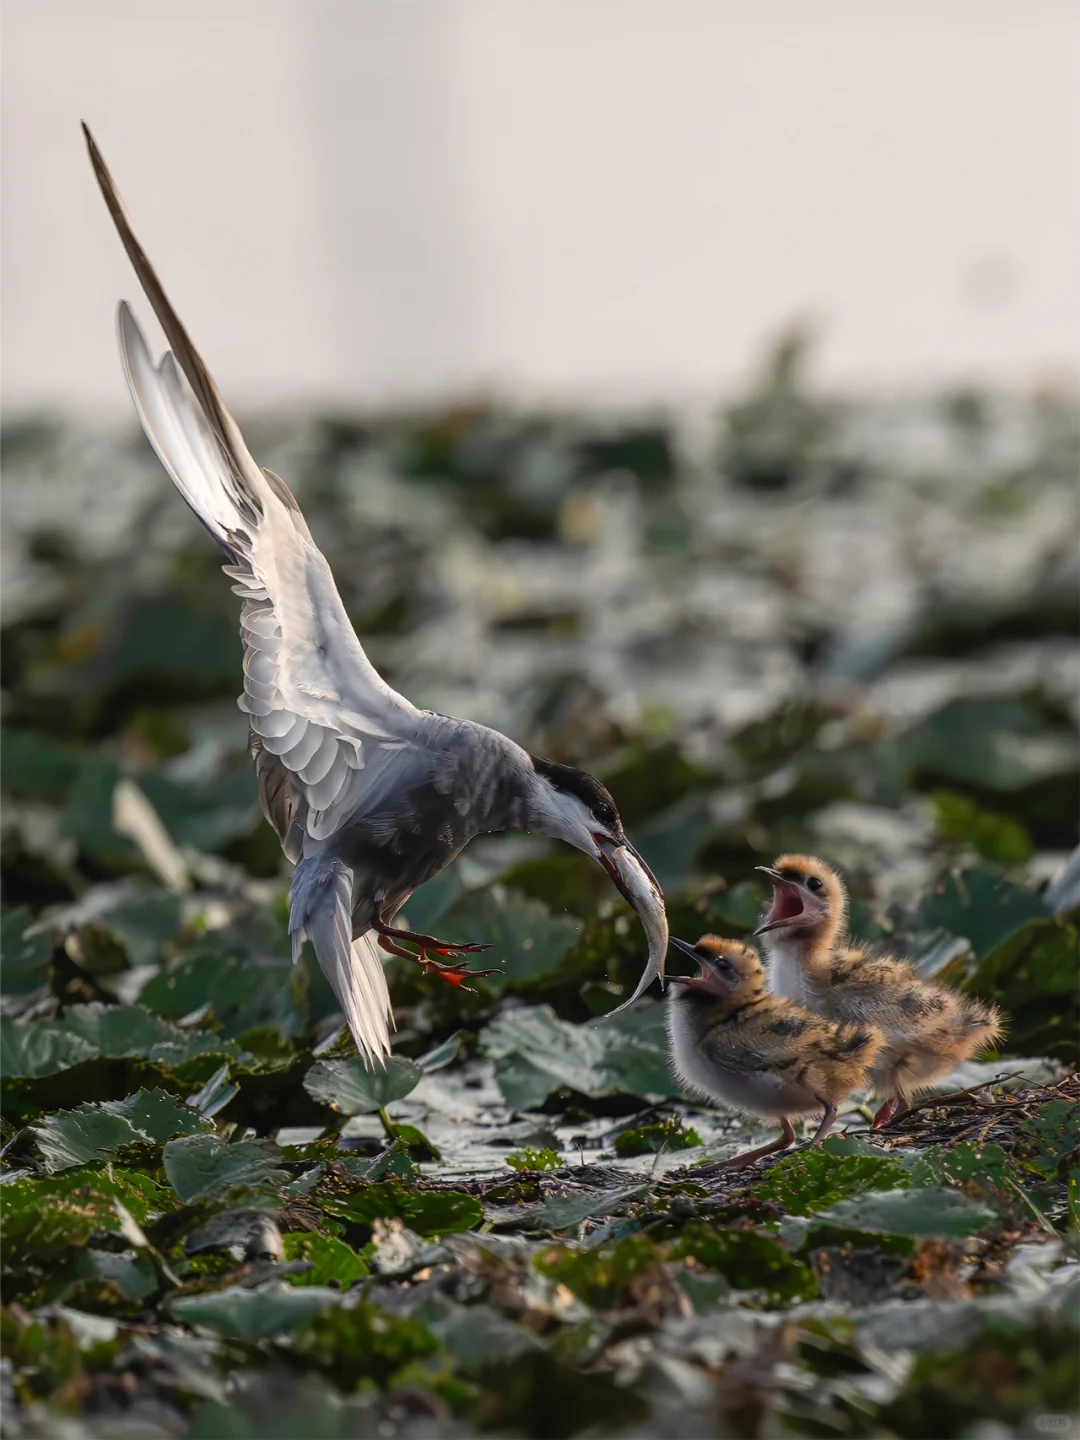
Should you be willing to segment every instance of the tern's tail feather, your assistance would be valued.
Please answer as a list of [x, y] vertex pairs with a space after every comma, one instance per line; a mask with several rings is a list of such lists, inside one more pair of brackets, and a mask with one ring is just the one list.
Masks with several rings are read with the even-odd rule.
[[318, 960], [341, 1005], [358, 1050], [369, 1063], [381, 1065], [390, 1048], [391, 1006], [379, 949], [371, 931], [352, 939], [352, 872], [340, 862], [314, 856], [300, 862], [295, 871], [290, 892], [290, 930], [292, 935], [294, 963], [298, 960], [304, 939], [310, 937]]

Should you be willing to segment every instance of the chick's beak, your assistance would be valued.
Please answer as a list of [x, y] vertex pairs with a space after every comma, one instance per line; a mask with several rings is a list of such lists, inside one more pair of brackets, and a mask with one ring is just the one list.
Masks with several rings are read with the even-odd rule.
[[[706, 978], [708, 974], [706, 962], [698, 952], [694, 945], [675, 937], [670, 937], [670, 944], [698, 963], [700, 978]], [[673, 974], [668, 977], [668, 982], [673, 984], [688, 985], [695, 983], [695, 977]]]
[[677, 984], [690, 991], [704, 992], [709, 995], [724, 999], [730, 994], [731, 986], [725, 983], [693, 945], [672, 936], [669, 943], [697, 962], [699, 969], [699, 976], [672, 975], [668, 977], [669, 984]]
[[605, 840], [598, 842], [597, 858], [619, 891], [638, 915], [645, 929], [649, 950], [646, 968], [634, 993], [623, 1005], [608, 1013], [612, 1015], [637, 999], [656, 977], [664, 982], [664, 964], [669, 938], [663, 896], [656, 878], [635, 848], [627, 842], [618, 843]]
[[768, 877], [773, 887], [773, 902], [764, 920], [753, 933], [759, 935], [794, 924], [815, 923], [827, 914], [825, 906], [811, 897], [797, 884], [772, 867], [758, 865], [757, 870]]

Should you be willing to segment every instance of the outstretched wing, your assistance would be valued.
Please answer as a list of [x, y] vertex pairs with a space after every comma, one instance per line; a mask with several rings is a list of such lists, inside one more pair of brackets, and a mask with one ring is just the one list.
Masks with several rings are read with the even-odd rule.
[[122, 302], [118, 317], [119, 343], [129, 387], [145, 433], [178, 490], [229, 558], [225, 568], [242, 600], [244, 692], [238, 703], [249, 716], [264, 807], [294, 862], [304, 852], [305, 840], [323, 841], [390, 788], [395, 774], [416, 764], [416, 709], [382, 680], [368, 660], [348, 620], [326, 560], [316, 546], [293, 496], [279, 478], [259, 468], [135, 237], [99, 150], [86, 130], [90, 154], [103, 195], [141, 283], [173, 348], [156, 366], [131, 309]]
[[[430, 759], [417, 743], [418, 711], [381, 679], [367, 658], [349, 622], [326, 561], [314, 542], [293, 496], [280, 478], [259, 468], [135, 236], [101, 154], [85, 125], [84, 132], [96, 177], [123, 244], [172, 348], [156, 365], [131, 309], [122, 302], [118, 316], [119, 342], [128, 383], [144, 432], [180, 493], [228, 557], [224, 568], [242, 599], [244, 693], [237, 702], [248, 715], [263, 808], [293, 863], [324, 848], [322, 844], [352, 819], [376, 809], [406, 781], [426, 772]], [[326, 905], [297, 921], [296, 937], [310, 934], [321, 965], [333, 985], [361, 1052], [376, 1057], [389, 1051], [390, 1000], [373, 936], [351, 940], [351, 898], [343, 875]]]

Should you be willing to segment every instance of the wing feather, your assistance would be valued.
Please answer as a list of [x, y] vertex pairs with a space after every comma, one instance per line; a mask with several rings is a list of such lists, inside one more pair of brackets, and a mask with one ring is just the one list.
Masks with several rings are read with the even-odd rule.
[[[312, 840], [326, 839], [364, 809], [364, 783], [355, 778], [366, 769], [375, 776], [390, 762], [404, 770], [417, 759], [414, 741], [418, 711], [381, 679], [367, 658], [349, 623], [327, 563], [312, 539], [294, 499], [281, 478], [259, 468], [136, 237], [100, 152], [86, 131], [91, 162], [117, 230], [172, 348], [156, 366], [131, 308], [121, 303], [118, 318], [119, 341], [129, 387], [145, 433], [178, 490], [228, 556], [226, 570], [242, 600], [245, 689], [238, 702], [265, 751], [280, 755]], [[380, 764], [376, 753], [383, 744], [388, 748]]]
[[360, 1053], [378, 1064], [390, 1051], [389, 1030], [392, 1014], [386, 981], [375, 936], [371, 931], [352, 939], [352, 873], [345, 867], [317, 871], [309, 891], [304, 866], [313, 862], [305, 862], [295, 872], [294, 887], [299, 903], [294, 907], [292, 924], [294, 962], [298, 960], [305, 936], [311, 939], [319, 964], [336, 994]]
[[[417, 742], [418, 711], [384, 682], [367, 658], [351, 626], [330, 571], [284, 481], [258, 466], [136, 237], [101, 153], [84, 125], [91, 164], [117, 231], [171, 347], [157, 365], [129, 305], [118, 306], [118, 338], [127, 382], [144, 432], [178, 491], [227, 556], [224, 569], [240, 599], [245, 686], [237, 704], [249, 715], [252, 751], [263, 809], [300, 877], [326, 839], [391, 793], [396, 775], [415, 775], [431, 762]], [[302, 905], [290, 918], [297, 950], [309, 933], [361, 1052], [377, 1060], [389, 1051], [390, 1004], [379, 951], [371, 933], [352, 939], [352, 875], [346, 870], [332, 875], [316, 865], [314, 892], [305, 876]]]

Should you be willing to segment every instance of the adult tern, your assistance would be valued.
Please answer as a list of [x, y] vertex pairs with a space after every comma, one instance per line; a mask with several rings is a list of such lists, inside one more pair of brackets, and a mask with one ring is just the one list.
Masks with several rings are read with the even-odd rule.
[[307, 937], [336, 994], [359, 1051], [375, 1064], [389, 1052], [392, 1011], [379, 950], [406, 956], [455, 986], [475, 975], [461, 959], [484, 948], [397, 928], [392, 923], [415, 889], [439, 873], [473, 837], [523, 829], [568, 842], [597, 861], [643, 920], [650, 957], [632, 1001], [662, 972], [668, 937], [663, 899], [655, 877], [627, 839], [614, 800], [598, 780], [582, 771], [539, 759], [494, 729], [417, 708], [380, 678], [351, 627], [331, 574], [286, 483], [256, 463], [135, 235], [100, 152], [85, 124], [83, 129], [97, 181], [135, 272], [171, 347], [156, 365], [129, 305], [118, 306], [118, 335], [124, 371], [143, 430], [171, 480], [228, 559], [223, 568], [241, 599], [244, 688], [238, 704], [247, 715], [262, 807], [294, 868], [289, 898], [294, 961]]

